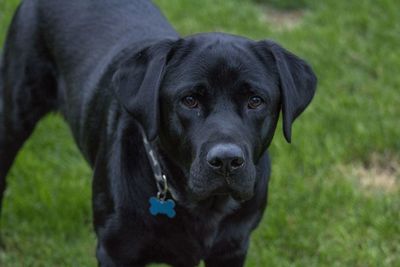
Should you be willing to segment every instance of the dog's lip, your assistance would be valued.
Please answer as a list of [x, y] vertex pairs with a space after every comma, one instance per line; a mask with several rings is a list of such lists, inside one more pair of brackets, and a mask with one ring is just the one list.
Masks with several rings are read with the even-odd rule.
[[214, 195], [210, 195], [206, 198], [200, 201], [199, 202], [200, 205], [207, 208], [208, 209], [217, 211], [223, 209], [225, 203], [230, 199], [230, 195], [228, 194], [212, 194]]
[[215, 192], [217, 193], [213, 193], [208, 196], [208, 197], [219, 196], [227, 196], [232, 195], [230, 193], [226, 192]]
[[247, 192], [243, 192], [240, 190], [236, 190], [228, 185], [224, 185], [212, 190], [210, 190], [198, 191], [189, 189], [189, 195], [191, 196], [192, 200], [198, 202], [198, 201], [202, 201], [215, 197], [227, 197], [229, 196], [239, 202], [243, 202], [250, 199], [253, 195], [253, 193]]
[[191, 190], [189, 192], [190, 197], [193, 201], [198, 202], [206, 201], [210, 199], [215, 197], [219, 197], [230, 196], [231, 194], [230, 190], [227, 188], [219, 188], [214, 190], [206, 192], [205, 191], [203, 192], [202, 193]]
[[231, 194], [231, 190], [228, 188], [222, 187], [224, 188], [219, 188], [215, 190], [211, 193], [209, 197], [213, 196], [224, 195], [229, 195]]
[[242, 193], [233, 191], [231, 194], [232, 198], [239, 202], [245, 202], [251, 199], [254, 195], [254, 193], [252, 192], [248, 192]]

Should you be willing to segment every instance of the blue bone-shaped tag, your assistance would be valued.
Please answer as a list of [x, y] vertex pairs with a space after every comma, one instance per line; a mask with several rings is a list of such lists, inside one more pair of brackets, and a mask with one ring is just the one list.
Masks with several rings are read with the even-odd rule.
[[164, 201], [159, 199], [155, 197], [151, 197], [149, 200], [150, 204], [150, 213], [155, 216], [155, 215], [159, 214], [163, 214], [171, 218], [175, 217], [176, 213], [174, 209], [175, 205], [175, 202], [171, 199], [166, 200]]

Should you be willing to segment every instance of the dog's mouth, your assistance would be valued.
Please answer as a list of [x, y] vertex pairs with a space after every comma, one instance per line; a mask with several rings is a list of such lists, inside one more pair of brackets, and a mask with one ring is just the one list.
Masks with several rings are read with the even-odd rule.
[[222, 188], [218, 188], [211, 193], [210, 196], [210, 197], [221, 196], [227, 196], [231, 194], [230, 190], [228, 188], [220, 187]]
[[199, 205], [207, 209], [212, 210], [218, 210], [223, 208], [229, 199], [229, 194], [215, 194], [199, 202]]
[[229, 198], [238, 202], [243, 202], [251, 198], [254, 193], [240, 190], [235, 190], [228, 186], [221, 186], [213, 190], [204, 192], [194, 192], [197, 190], [189, 190], [189, 197], [192, 202], [200, 204], [211, 205], [210, 203], [212, 203], [216, 201], [219, 202], [224, 199], [228, 199]]

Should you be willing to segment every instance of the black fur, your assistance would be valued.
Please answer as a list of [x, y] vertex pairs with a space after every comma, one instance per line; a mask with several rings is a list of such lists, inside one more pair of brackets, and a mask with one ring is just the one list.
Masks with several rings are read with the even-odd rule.
[[[70, 0], [24, 0], [17, 10], [9, 30], [0, 67], [0, 199], [4, 192], [6, 175], [19, 149], [32, 132], [37, 121], [50, 111], [60, 111], [70, 126], [76, 142], [85, 157], [94, 170], [93, 193], [94, 225], [98, 239], [97, 256], [100, 266], [142, 266], [152, 262], [163, 262], [176, 266], [194, 266], [204, 259], [207, 266], [243, 266], [251, 232], [259, 223], [266, 205], [270, 164], [267, 149], [272, 139], [281, 109], [283, 114], [283, 127], [286, 140], [291, 141], [291, 124], [310, 102], [315, 92], [316, 78], [310, 67], [302, 60], [270, 41], [256, 42], [243, 37], [219, 33], [207, 33], [181, 38], [152, 3], [144, 0]], [[157, 151], [171, 188], [171, 195], [177, 203], [175, 219], [149, 214], [149, 198], [156, 195], [157, 187], [144, 149], [140, 126]], [[221, 158], [228, 161], [227, 154], [238, 151], [243, 164], [223, 170], [207, 158], [209, 151], [217, 146], [222, 147]], [[249, 103], [254, 96], [261, 96], [261, 105], [254, 108]], [[189, 95], [196, 105], [186, 105], [184, 99]]]

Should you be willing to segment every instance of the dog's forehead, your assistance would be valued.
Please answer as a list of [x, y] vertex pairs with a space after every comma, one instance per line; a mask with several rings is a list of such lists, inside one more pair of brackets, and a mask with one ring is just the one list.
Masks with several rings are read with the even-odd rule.
[[231, 85], [246, 84], [270, 91], [269, 93], [275, 95], [278, 87], [279, 81], [274, 61], [266, 67], [265, 62], [260, 60], [255, 51], [256, 42], [239, 36], [209, 33], [197, 35], [185, 38], [177, 50], [172, 63], [167, 69], [167, 74], [164, 80], [164, 88], [161, 94], [175, 95], [181, 91], [197, 85], [201, 85], [201, 87], [217, 89], [222, 88], [224, 91], [235, 87]]
[[213, 87], [217, 85], [223, 85], [227, 86], [238, 81], [258, 81], [265, 76], [265, 68], [260, 60], [255, 55], [252, 50], [255, 42], [245, 38], [237, 36], [224, 34], [202, 34], [184, 39], [184, 45], [177, 52], [177, 60], [173, 67], [168, 70], [169, 76], [167, 80], [168, 84], [179, 83], [183, 84], [190, 83], [205, 83]]
[[191, 59], [199, 64], [201, 69], [209, 71], [218, 69], [219, 67], [232, 70], [236, 69], [245, 68], [247, 64], [251, 64], [253, 57], [251, 50], [251, 40], [238, 36], [223, 34], [207, 33], [209, 34], [202, 34], [193, 36], [188, 38], [188, 42], [191, 47]]

